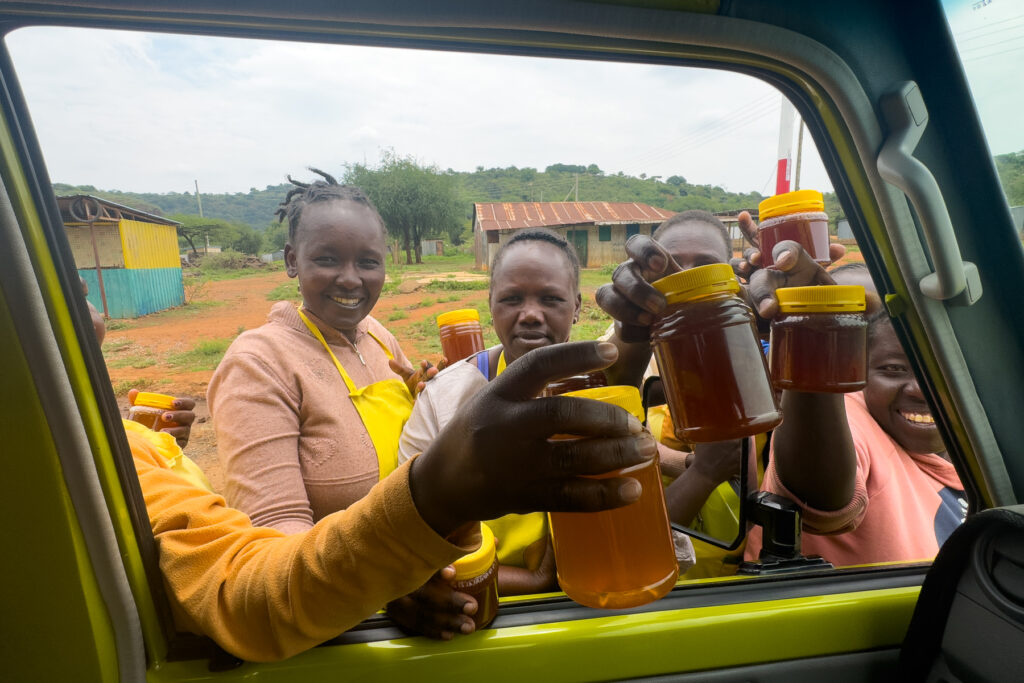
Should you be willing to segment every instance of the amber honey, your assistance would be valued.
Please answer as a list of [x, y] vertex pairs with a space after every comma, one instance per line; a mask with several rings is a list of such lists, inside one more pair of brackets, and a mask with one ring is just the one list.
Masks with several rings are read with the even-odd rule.
[[651, 338], [676, 436], [682, 441], [696, 443], [730, 440], [765, 432], [778, 425], [782, 418], [769, 378], [767, 365], [757, 335], [752, 310], [736, 295], [740, 288], [729, 265], [715, 264], [677, 273], [653, 284], [668, 297], [669, 305], [651, 328]]
[[867, 322], [863, 312], [865, 308], [864, 288], [860, 286], [823, 286], [778, 289], [780, 313], [772, 323], [770, 358], [770, 367], [773, 384], [780, 389], [808, 392], [835, 393], [860, 391], [866, 384], [867, 346]]
[[[638, 606], [657, 600], [668, 592], [676, 582], [678, 569], [665, 503], [658, 462], [656, 458], [650, 462], [592, 477], [598, 479], [623, 476], [637, 479], [642, 488], [640, 500], [617, 509], [593, 513], [553, 513], [549, 515], [559, 585], [570, 598], [583, 605], [598, 608], [625, 608]], [[639, 393], [634, 387], [613, 386], [574, 392], [570, 395], [604, 400], [626, 408], [639, 418], [643, 415]]]
[[548, 384], [543, 393], [544, 396], [554, 396], [585, 389], [604, 387], [608, 386], [606, 378], [603, 372], [599, 371], [595, 371], [562, 379]]
[[763, 266], [774, 268], [773, 250], [778, 243], [787, 240], [797, 241], [814, 261], [822, 265], [830, 264], [829, 247], [828, 217], [824, 210], [824, 201], [820, 192], [813, 190], [800, 190], [767, 198], [759, 204], [758, 242]]
[[474, 309], [460, 309], [438, 315], [437, 321], [443, 356], [450, 364], [468, 357], [485, 349], [482, 330], [479, 320], [479, 313]]
[[559, 585], [570, 598], [583, 605], [599, 608], [627, 608], [645, 604], [663, 597], [672, 587], [678, 578], [678, 567], [666, 510], [658, 462], [653, 462], [609, 473], [596, 478], [627, 476], [637, 479], [644, 490], [638, 501], [622, 508], [594, 513], [549, 513]]

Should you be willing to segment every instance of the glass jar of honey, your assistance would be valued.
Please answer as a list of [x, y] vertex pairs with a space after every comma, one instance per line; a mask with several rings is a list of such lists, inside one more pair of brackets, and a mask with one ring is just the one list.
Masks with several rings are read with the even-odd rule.
[[169, 422], [161, 423], [161, 416], [167, 411], [173, 410], [175, 397], [157, 393], [141, 392], [136, 395], [135, 400], [128, 413], [129, 420], [142, 424], [152, 430], [157, 431], [164, 428], [177, 427], [177, 423]]
[[776, 290], [780, 313], [771, 324], [770, 358], [769, 362], [773, 384], [778, 388], [792, 391], [838, 393], [858, 391], [864, 388], [866, 381], [867, 347], [867, 321], [865, 317], [865, 292], [863, 286], [834, 285], [824, 286], [784, 288]]
[[[559, 586], [571, 598], [582, 605], [598, 608], [630, 608], [657, 600], [671, 589], [678, 577], [678, 567], [666, 509], [658, 461], [656, 457], [650, 462], [597, 476], [593, 478], [632, 477], [642, 485], [640, 500], [621, 508], [593, 513], [549, 513]], [[603, 401], [625, 408], [639, 419], [644, 420], [639, 390], [630, 386], [612, 386], [571, 392], [562, 395]]]
[[478, 311], [474, 309], [460, 309], [437, 315], [437, 321], [443, 356], [451, 364], [468, 357], [484, 349], [484, 340]]
[[597, 371], [573, 376], [549, 383], [542, 394], [545, 396], [554, 396], [585, 389], [598, 388], [608, 386], [606, 378], [602, 371]]
[[651, 327], [651, 343], [664, 386], [666, 401], [673, 420], [675, 433], [681, 441], [695, 443], [731, 440], [766, 432], [779, 424], [782, 418], [769, 378], [767, 365], [756, 331], [753, 312], [739, 296], [740, 286], [729, 264], [713, 264], [675, 273], [652, 284], [667, 297], [668, 305]]
[[813, 260], [824, 266], [830, 264], [829, 249], [828, 216], [825, 212], [822, 193], [815, 190], [799, 190], [770, 197], [759, 203], [758, 241], [763, 265], [770, 268], [774, 267], [773, 250], [776, 244], [785, 240], [792, 240], [800, 243]]
[[453, 563], [455, 570], [455, 577], [452, 584], [454, 590], [470, 595], [476, 600], [478, 607], [476, 613], [472, 615], [476, 628], [481, 629], [490, 624], [496, 616], [498, 607], [498, 567], [494, 534], [487, 525], [480, 523], [481, 544], [479, 549], [458, 559]]

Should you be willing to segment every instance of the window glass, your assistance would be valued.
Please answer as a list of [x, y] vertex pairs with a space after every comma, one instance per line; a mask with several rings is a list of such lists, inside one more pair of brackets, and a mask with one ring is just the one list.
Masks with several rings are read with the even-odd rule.
[[1024, 240], [1024, 130], [1019, 123], [1019, 113], [1024, 107], [1024, 91], [1020, 86], [1020, 75], [1024, 69], [1024, 7], [1017, 3], [988, 0], [944, 0], [943, 3], [978, 111], [1017, 230]]
[[[223, 457], [225, 421], [209, 421], [208, 382], [237, 336], [263, 326], [273, 306], [292, 307], [319, 284], [289, 278], [282, 261], [289, 228], [274, 216], [293, 184], [320, 178], [309, 166], [365, 188], [389, 224], [383, 252], [360, 259], [359, 268], [387, 271], [371, 315], [393, 334], [409, 360], [441, 360], [437, 314], [459, 308], [477, 308], [487, 346], [499, 342], [486, 288], [495, 253], [522, 227], [547, 227], [566, 237], [580, 259], [582, 307], [570, 338], [595, 339], [608, 330], [612, 319], [595, 304], [594, 292], [625, 257], [625, 241], [655, 216], [695, 210], [710, 213], [711, 236], [700, 247], [719, 262], [741, 255], [747, 245], [738, 226], [742, 210], [756, 214], [760, 202], [776, 192], [780, 149], [790, 149], [788, 189], [820, 189], [832, 239], [846, 247], [843, 263], [863, 262], [812, 142], [799, 123], [780, 135], [783, 101], [777, 90], [751, 77], [705, 69], [73, 29], [35, 28], [17, 31], [6, 39], [22, 84], [89, 300], [109, 315], [103, 351], [117, 398], [126, 410], [130, 389], [196, 398], [197, 421], [186, 452], [203, 469], [214, 489], [231, 494]], [[723, 467], [712, 507], [688, 517], [707, 531], [735, 512], [737, 471]], [[743, 551], [719, 552], [709, 547], [698, 549], [709, 562], [686, 579], [734, 573]], [[657, 91], [663, 96], [659, 108], [638, 107], [626, 97], [589, 107], [593, 91]], [[670, 414], [664, 412], [651, 423], [664, 443], [677, 451], [678, 476], [693, 445], [674, 437]], [[410, 195], [391, 191], [383, 179], [418, 178], [426, 203], [407, 220]], [[91, 225], [75, 207], [80, 197], [93, 197], [105, 213]], [[767, 452], [764, 436], [751, 443], [756, 458]], [[333, 503], [309, 499], [315, 517]], [[904, 419], [924, 423], [931, 417], [910, 411]], [[515, 107], [493, 105], [521, 92]], [[330, 254], [314, 257], [319, 267], [330, 265]], [[261, 421], [248, 416], [246, 429], [258, 428]]]

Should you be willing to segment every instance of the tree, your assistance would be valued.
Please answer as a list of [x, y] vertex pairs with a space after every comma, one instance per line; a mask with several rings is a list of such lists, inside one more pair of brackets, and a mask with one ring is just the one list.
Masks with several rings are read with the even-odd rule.
[[263, 234], [262, 250], [267, 253], [271, 253], [283, 249], [288, 239], [288, 225], [287, 220], [280, 222], [273, 222], [268, 225]]
[[230, 242], [229, 246], [233, 249], [241, 253], [251, 255], [258, 255], [262, 244], [263, 236], [251, 226], [242, 224], [236, 224], [237, 236]]
[[376, 167], [359, 164], [346, 164], [345, 182], [361, 187], [376, 205], [390, 233], [401, 241], [408, 263], [422, 263], [421, 239], [447, 235], [453, 243], [461, 235], [463, 211], [460, 207], [454, 177], [443, 173], [435, 166], [419, 165], [413, 157], [401, 157], [392, 150], [387, 150]]
[[231, 246], [238, 237], [241, 231], [238, 225], [229, 222], [222, 219], [205, 217], [191, 214], [173, 214], [167, 218], [180, 223], [177, 230], [179, 236], [187, 242], [193, 253], [197, 252], [196, 240], [199, 240], [200, 246], [205, 247], [208, 241], [219, 246]]

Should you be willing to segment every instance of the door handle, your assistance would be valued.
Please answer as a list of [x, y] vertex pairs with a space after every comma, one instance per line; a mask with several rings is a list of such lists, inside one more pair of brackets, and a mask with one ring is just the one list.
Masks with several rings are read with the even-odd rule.
[[982, 296], [982, 287], [976, 264], [962, 260], [955, 234], [938, 184], [929, 169], [912, 155], [928, 123], [928, 111], [916, 82], [906, 81], [880, 99], [880, 105], [889, 133], [877, 157], [877, 168], [883, 179], [900, 189], [910, 200], [919, 217], [935, 271], [923, 277], [919, 283], [921, 291], [927, 297], [942, 301], [947, 300], [960, 305], [971, 305]]

